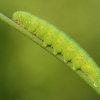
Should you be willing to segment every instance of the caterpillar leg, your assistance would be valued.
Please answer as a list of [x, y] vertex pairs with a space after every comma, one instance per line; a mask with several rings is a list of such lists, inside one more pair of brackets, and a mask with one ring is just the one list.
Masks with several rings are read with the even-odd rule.
[[81, 49], [79, 47], [79, 51], [78, 48], [76, 54], [75, 53], [72, 59], [73, 64], [73, 68], [74, 70], [81, 69], [82, 65], [84, 65], [84, 64], [87, 60], [88, 59], [89, 59], [85, 52]]
[[97, 87], [99, 87], [100, 89], [100, 69], [97, 69], [97, 70], [93, 72], [93, 73], [89, 75], [93, 81], [94, 82], [94, 86]]
[[44, 42], [44, 46], [50, 45], [52, 47], [53, 40], [54, 41], [56, 40], [54, 39], [58, 36], [59, 32], [57, 29], [55, 29], [51, 24], [51, 27], [50, 25], [46, 34], [45, 34], [43, 38]]
[[52, 45], [54, 52], [53, 54], [56, 55], [59, 53], [61, 53], [64, 47], [67, 42], [68, 41], [64, 41], [68, 39], [67, 38], [65, 34], [64, 34], [60, 31], [56, 38], [53, 40]]

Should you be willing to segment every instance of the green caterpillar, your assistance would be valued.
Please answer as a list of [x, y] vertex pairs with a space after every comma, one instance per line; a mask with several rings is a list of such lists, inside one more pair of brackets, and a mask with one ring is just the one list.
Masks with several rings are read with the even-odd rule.
[[23, 27], [38, 38], [42, 41], [43, 41], [43, 46], [46, 47], [51, 46], [49, 47], [53, 48], [53, 53], [54, 55], [58, 55], [59, 54], [63, 56], [63, 60], [67, 65], [68, 66], [73, 68], [73, 70], [81, 70], [93, 83], [95, 87], [100, 87], [100, 69], [94, 61], [88, 54], [85, 50], [80, 47], [79, 44], [78, 44], [65, 33], [63, 32], [53, 25], [33, 15], [26, 12], [18, 11], [13, 14], [13, 20], [18, 24]]

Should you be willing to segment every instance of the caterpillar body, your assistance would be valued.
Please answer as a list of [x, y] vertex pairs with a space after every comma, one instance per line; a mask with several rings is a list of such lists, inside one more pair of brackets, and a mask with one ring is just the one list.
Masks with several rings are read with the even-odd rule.
[[65, 33], [59, 29], [55, 26], [49, 23], [44, 20], [43, 20], [38, 17], [26, 12], [20, 11], [18, 11], [13, 14], [13, 20], [18, 24], [23, 27], [31, 33], [36, 36], [42, 41], [43, 41], [43, 44], [44, 48], [48, 46], [51, 46], [53, 49], [53, 53], [54, 55], [58, 55], [59, 54], [63, 56], [63, 60], [67, 65], [68, 66], [73, 68], [73, 70], [81, 70], [87, 77], [88, 75], [89, 81], [90, 79], [93, 83], [95, 87], [99, 87], [100, 89], [100, 69], [94, 61], [84, 49], [77, 43], [72, 39]]

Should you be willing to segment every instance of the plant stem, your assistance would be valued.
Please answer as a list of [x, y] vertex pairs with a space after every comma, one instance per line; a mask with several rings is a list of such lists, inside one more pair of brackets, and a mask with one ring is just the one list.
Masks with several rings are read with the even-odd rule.
[[[19, 31], [24, 35], [26, 36], [33, 41], [43, 48], [54, 56], [59, 60], [65, 64], [66, 65], [63, 60], [63, 57], [60, 55], [53, 55], [53, 49], [49, 47], [43, 47], [43, 43], [39, 38], [32, 34], [28, 31], [26, 30], [22, 27], [18, 25], [13, 21], [4, 15], [0, 13], [0, 19], [2, 20], [12, 27]], [[93, 82], [91, 81], [90, 81], [89, 77], [84, 74], [81, 70], [76, 70], [75, 72], [84, 80], [98, 93], [100, 96], [100, 86], [99, 88], [94, 86]], [[71, 66], [70, 68], [72, 69]]]

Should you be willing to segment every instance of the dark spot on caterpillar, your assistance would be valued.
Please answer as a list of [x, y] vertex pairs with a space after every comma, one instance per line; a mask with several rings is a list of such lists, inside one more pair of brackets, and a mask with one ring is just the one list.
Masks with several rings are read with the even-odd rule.
[[23, 26], [19, 21], [15, 20], [14, 22], [20, 26], [23, 27]]

